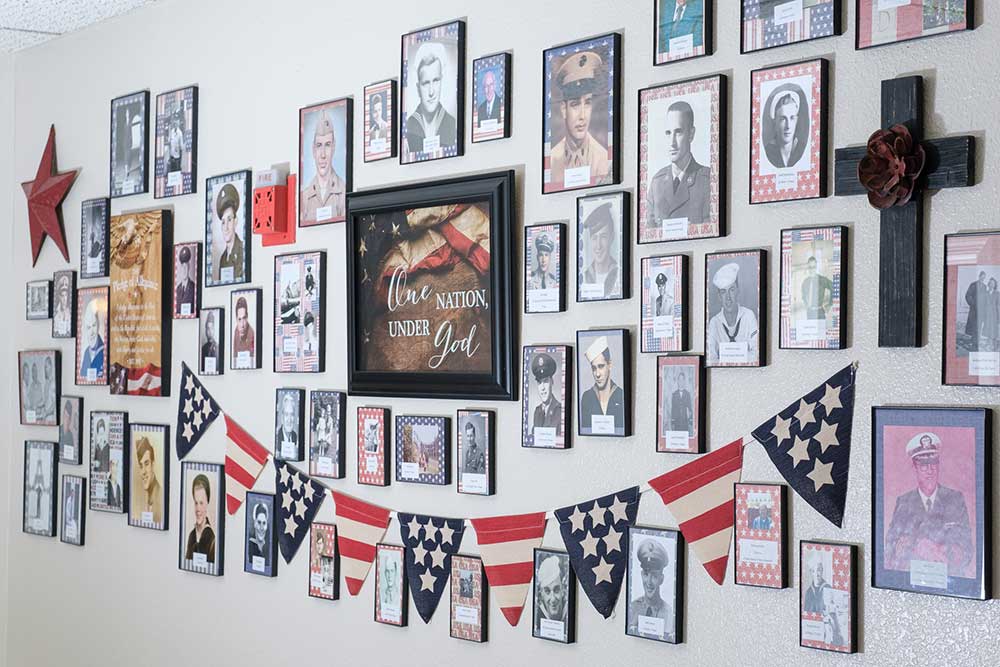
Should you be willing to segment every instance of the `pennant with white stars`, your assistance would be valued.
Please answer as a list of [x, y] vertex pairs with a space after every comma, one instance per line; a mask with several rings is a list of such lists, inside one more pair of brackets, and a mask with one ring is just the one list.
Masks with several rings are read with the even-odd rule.
[[401, 538], [406, 548], [405, 557], [405, 569], [415, 607], [425, 623], [429, 622], [450, 579], [452, 555], [458, 552], [464, 532], [464, 520], [443, 518], [399, 512], [398, 517], [401, 529]]
[[276, 529], [281, 553], [286, 563], [290, 563], [300, 545], [308, 533], [311, 525], [325, 497], [326, 488], [307, 475], [286, 462], [273, 459], [276, 472]]
[[208, 428], [221, 412], [219, 406], [187, 365], [182, 361], [181, 391], [179, 396], [175, 447], [178, 458], [182, 460], [197, 443]]

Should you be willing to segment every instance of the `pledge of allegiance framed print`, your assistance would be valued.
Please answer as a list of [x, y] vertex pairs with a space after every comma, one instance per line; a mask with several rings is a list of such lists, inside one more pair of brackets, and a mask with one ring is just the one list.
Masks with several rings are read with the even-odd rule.
[[349, 393], [361, 395], [517, 400], [514, 366], [517, 337], [512, 321], [513, 278], [510, 258], [514, 176], [512, 170], [430, 183], [359, 192], [348, 195], [348, 335]]

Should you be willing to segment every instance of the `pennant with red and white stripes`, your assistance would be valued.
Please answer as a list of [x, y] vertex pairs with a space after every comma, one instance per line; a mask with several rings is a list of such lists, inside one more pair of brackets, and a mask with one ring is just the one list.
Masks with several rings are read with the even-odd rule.
[[541, 545], [545, 533], [546, 513], [540, 513], [484, 518], [470, 520], [475, 530], [492, 596], [496, 599], [501, 611], [512, 627], [516, 626], [520, 619], [533, 574], [533, 550]]
[[370, 504], [349, 495], [331, 490], [336, 505], [337, 525], [337, 537], [345, 583], [351, 595], [356, 596], [360, 592], [376, 554], [376, 544], [382, 540], [390, 521], [390, 510]]
[[248, 433], [227, 414], [224, 414], [229, 442], [226, 449], [225, 465], [227, 500], [227, 512], [233, 516], [240, 508], [245, 498], [247, 491], [251, 490], [266, 465], [270, 452]]

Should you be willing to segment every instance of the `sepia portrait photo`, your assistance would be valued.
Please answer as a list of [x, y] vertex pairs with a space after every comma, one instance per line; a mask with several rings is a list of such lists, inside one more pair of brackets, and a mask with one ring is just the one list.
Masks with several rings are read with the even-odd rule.
[[169, 487], [169, 425], [141, 424], [132, 422], [129, 426], [130, 430], [129, 443], [129, 467], [130, 471], [129, 492], [129, 525], [138, 527], [164, 531], [168, 529]]
[[346, 209], [346, 193], [351, 190], [352, 166], [352, 100], [347, 97], [299, 109], [299, 226], [303, 227], [344, 221]]
[[183, 461], [182, 467], [180, 495], [181, 508], [178, 565], [181, 570], [214, 576], [223, 576], [224, 516], [223, 505], [225, 490], [222, 465]]
[[261, 306], [262, 288], [251, 288], [232, 291], [230, 295], [230, 368], [236, 370], [257, 369], [261, 368]]
[[220, 375], [224, 373], [225, 367], [225, 308], [202, 308], [199, 314], [199, 360], [200, 375]]

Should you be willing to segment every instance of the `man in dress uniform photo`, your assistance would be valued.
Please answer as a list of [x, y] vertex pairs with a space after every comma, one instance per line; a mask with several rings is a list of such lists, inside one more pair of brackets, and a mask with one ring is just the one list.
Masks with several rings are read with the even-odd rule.
[[[765, 125], [770, 124], [770, 138], [765, 141], [765, 152], [768, 160], [775, 168], [787, 168], [795, 166], [803, 156], [807, 142], [802, 140], [798, 135], [801, 99], [803, 99], [801, 88], [794, 84], [786, 84], [787, 89], [774, 94], [769, 108], [765, 110]], [[808, 107], [802, 111], [808, 114]]]
[[[647, 225], [652, 228], [659, 228], [665, 220], [684, 219], [690, 224], [700, 224], [710, 219], [711, 168], [701, 164], [694, 158], [691, 148], [696, 132], [694, 111], [686, 101], [677, 101], [669, 106], [666, 113], [665, 146], [670, 163], [656, 172], [650, 181], [647, 196]], [[657, 147], [663, 144], [659, 140], [650, 142], [652, 146]]]
[[564, 135], [553, 147], [550, 154], [551, 182], [560, 185], [564, 183], [566, 169], [589, 168], [589, 178], [586, 185], [602, 185], [610, 183], [612, 178], [608, 149], [590, 133], [591, 119], [595, 93], [599, 92], [599, 76], [603, 70], [601, 57], [592, 50], [568, 55], [554, 75], [559, 96], [558, 106], [564, 129]]
[[556, 246], [545, 232], [537, 236], [534, 241], [535, 249], [536, 267], [530, 273], [528, 290], [548, 289], [559, 286], [558, 278], [551, 272], [551, 256]]
[[661, 272], [657, 274], [655, 281], [658, 293], [654, 303], [654, 317], [663, 317], [672, 315], [674, 301], [673, 294], [667, 291], [667, 287], [668, 279], [665, 273]]
[[817, 261], [814, 256], [810, 256], [807, 261], [807, 275], [802, 284], [801, 297], [806, 310], [806, 320], [825, 320], [827, 310], [833, 305], [833, 283], [829, 278], [817, 272]]
[[201, 345], [201, 368], [203, 373], [206, 372], [206, 360], [210, 358], [215, 360], [216, 367], [214, 372], [218, 372], [219, 368], [218, 363], [219, 349], [215, 331], [216, 327], [215, 322], [215, 311], [209, 310], [205, 316], [204, 327], [205, 342]]
[[[101, 316], [98, 307], [102, 299], [95, 298], [89, 301], [85, 309], [83, 326], [85, 347], [81, 356], [79, 374], [89, 382], [104, 379], [105, 351], [105, 343], [100, 333], [103, 328], [100, 321]], [[91, 368], [96, 372], [92, 381], [88, 376], [88, 372]]]
[[[256, 364], [255, 345], [256, 341], [254, 329], [249, 322], [248, 302], [244, 296], [240, 296], [237, 300], [235, 311], [236, 317], [236, 326], [233, 336], [232, 356], [236, 366], [249, 368]], [[249, 360], [240, 365], [239, 352], [248, 352]]]
[[531, 363], [531, 371], [535, 379], [540, 402], [535, 408], [532, 421], [533, 428], [555, 428], [557, 437], [562, 435], [562, 405], [553, 394], [554, 375], [557, 369], [556, 361], [547, 353], [543, 352], [536, 355]]
[[758, 324], [756, 316], [752, 311], [739, 303], [740, 291], [739, 276], [740, 266], [735, 263], [728, 263], [717, 270], [712, 279], [713, 286], [718, 292], [721, 309], [712, 316], [708, 324], [708, 361], [711, 363], [720, 361], [720, 345], [724, 343], [747, 342], [747, 362], [758, 358]]
[[243, 242], [236, 233], [237, 214], [240, 209], [240, 198], [237, 190], [231, 183], [227, 183], [220, 190], [216, 202], [216, 211], [220, 221], [223, 233], [224, 247], [218, 261], [219, 273], [218, 279], [221, 279], [222, 271], [227, 268], [232, 268], [232, 281], [236, 282], [243, 281], [244, 251]]
[[[305, 225], [340, 218], [345, 215], [346, 187], [344, 182], [333, 166], [336, 141], [333, 122], [327, 112], [322, 110], [316, 125], [311, 144], [311, 152], [314, 162], [315, 174], [309, 184], [302, 190], [300, 207], [301, 223]], [[318, 218], [319, 212], [323, 212], [323, 218]]]
[[630, 601], [628, 612], [628, 633], [642, 636], [640, 629], [640, 617], [663, 620], [663, 634], [654, 638], [670, 641], [674, 641], [674, 611], [671, 604], [661, 597], [661, 588], [665, 579], [665, 570], [669, 563], [669, 557], [665, 548], [655, 538], [647, 537], [636, 547], [634, 564], [637, 559], [640, 568], [643, 591], [642, 596]]
[[607, 202], [592, 210], [585, 220], [583, 226], [587, 236], [587, 242], [591, 258], [591, 262], [584, 271], [583, 284], [596, 284], [603, 287], [603, 299], [620, 297], [622, 293], [621, 274], [619, 264], [611, 253], [616, 235], [615, 223], [612, 213], [612, 202]]
[[457, 121], [441, 104], [442, 83], [446, 76], [442, 57], [443, 45], [432, 42], [423, 42], [417, 50], [414, 60], [416, 68], [413, 73], [420, 101], [416, 110], [407, 115], [405, 127], [408, 150], [411, 153], [427, 153], [435, 150], [453, 147], [457, 144]]
[[269, 509], [267, 504], [263, 502], [257, 502], [254, 507], [252, 512], [253, 520], [253, 532], [249, 540], [249, 554], [251, 561], [251, 565], [253, 557], [259, 557], [264, 559], [265, 567], [268, 565], [267, 561], [270, 551], [267, 547], [268, 542], [267, 538], [269, 518]]
[[978, 352], [981, 326], [980, 313], [985, 303], [988, 290], [985, 271], [979, 271], [977, 280], [967, 287], [964, 298], [968, 307], [968, 314], [965, 325], [965, 333], [969, 338], [969, 350]]
[[479, 105], [477, 109], [477, 121], [480, 127], [486, 120], [494, 120], [499, 122], [500, 118], [500, 103], [496, 97], [496, 76], [493, 70], [487, 70], [483, 76], [482, 88], [484, 99]]
[[625, 412], [624, 391], [612, 380], [612, 357], [607, 337], [602, 335], [592, 342], [584, 354], [590, 364], [594, 383], [580, 397], [580, 429], [582, 434], [593, 435], [593, 416], [613, 416], [614, 434], [619, 435], [624, 434], [625, 424]]
[[[190, 275], [190, 271], [192, 254], [189, 246], [183, 246], [178, 255], [178, 259], [180, 263], [180, 267], [178, 267], [177, 283], [175, 289], [175, 311], [174, 315], [189, 314], [194, 313], [195, 303], [195, 285]], [[185, 304], [189, 305], [187, 309], [183, 307]]]
[[824, 591], [830, 588], [830, 584], [825, 580], [825, 570], [823, 560], [819, 553], [814, 553], [808, 564], [810, 576], [810, 584], [804, 593], [803, 612], [823, 614], [826, 612], [826, 604], [824, 598]]
[[465, 447], [462, 473], [485, 474], [486, 470], [485, 451], [483, 447], [478, 444], [475, 424], [471, 421], [467, 421], [464, 428]]
[[687, 388], [686, 377], [684, 371], [678, 371], [676, 378], [676, 389], [671, 393], [670, 406], [670, 427], [672, 431], [682, 431], [688, 433], [689, 437], [693, 436], [693, 404], [692, 397]]
[[[536, 569], [536, 596], [535, 603], [536, 611], [535, 618], [536, 634], [541, 634], [542, 620], [548, 620], [566, 623], [568, 616], [568, 570], [564, 570], [561, 555], [554, 553], [540, 554], [541, 559]], [[563, 630], [565, 634], [565, 625]]]

